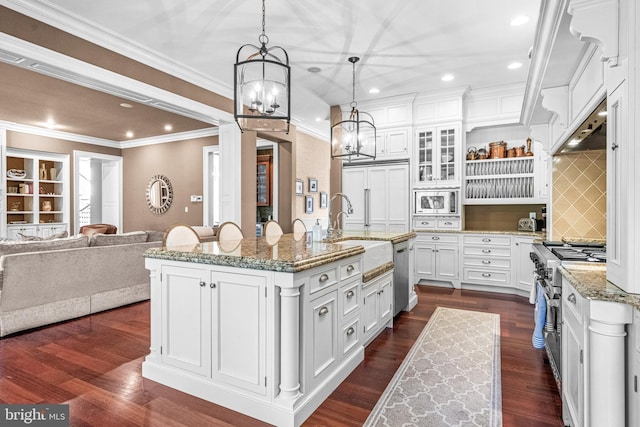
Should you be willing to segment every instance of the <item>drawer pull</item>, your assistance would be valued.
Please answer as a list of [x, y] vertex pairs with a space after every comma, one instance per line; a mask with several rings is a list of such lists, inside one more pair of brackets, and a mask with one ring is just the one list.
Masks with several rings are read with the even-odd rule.
[[489, 249], [484, 249], [483, 248], [482, 253], [491, 253], [491, 250]]
[[325, 306], [323, 307], [319, 310], [319, 316], [323, 316], [327, 314], [329, 311], [329, 309]]
[[482, 260], [482, 263], [485, 264], [491, 264], [491, 261], [489, 260]]
[[327, 282], [325, 281], [329, 280], [329, 276], [326, 274], [322, 274], [319, 279], [320, 282]]
[[353, 291], [351, 290], [349, 290], [346, 295], [346, 296], [349, 300], [351, 298], [355, 295]]
[[489, 273], [484, 273], [483, 272], [482, 277], [491, 277], [491, 274]]
[[443, 225], [453, 225], [453, 223], [448, 221], [443, 223], [445, 224]]
[[424, 225], [428, 225], [431, 223], [427, 221], [422, 221], [421, 224]]
[[347, 273], [351, 273], [354, 269], [353, 265], [349, 265], [346, 269]]
[[200, 287], [202, 287], [206, 286], [206, 283], [204, 281], [200, 281]]
[[437, 236], [432, 236], [432, 240], [438, 240], [441, 238]]
[[349, 327], [347, 331], [346, 330], [346, 335], [348, 336], [352, 335], [355, 331], [353, 327]]
[[482, 241], [485, 242], [491, 242], [491, 239], [489, 238], [483, 238]]
[[572, 293], [567, 297], [568, 301], [574, 304], [576, 304], [577, 300], [575, 295], [576, 294]]

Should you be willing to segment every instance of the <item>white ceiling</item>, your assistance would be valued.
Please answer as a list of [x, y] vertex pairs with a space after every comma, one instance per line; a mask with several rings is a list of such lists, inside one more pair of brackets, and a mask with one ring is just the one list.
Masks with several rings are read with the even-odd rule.
[[[527, 81], [528, 51], [533, 45], [540, 0], [327, 0], [323, 1], [297, 0], [266, 0], [266, 33], [270, 39], [269, 46], [280, 45], [288, 51], [292, 69], [292, 116], [295, 123], [324, 135], [329, 133], [329, 106], [348, 103], [351, 99], [352, 69], [346, 58], [352, 56], [362, 57], [357, 66], [357, 101], [413, 93], [438, 91], [454, 87], [467, 86], [474, 89]], [[159, 57], [161, 66], [175, 74], [181, 73], [218, 90], [225, 96], [232, 97], [233, 67], [237, 50], [243, 43], [256, 43], [261, 30], [261, 0], [112, 0], [105, 2], [78, 0], [10, 0], [6, 2], [27, 10], [39, 10], [38, 19], [103, 45], [118, 41], [107, 47], [122, 53], [145, 52], [145, 57]], [[529, 16], [529, 22], [521, 26], [510, 26], [510, 20], [519, 15]], [[515, 61], [524, 63], [521, 69], [508, 70], [507, 65]], [[448, 73], [456, 78], [450, 82], [441, 82], [441, 76]], [[372, 95], [367, 92], [372, 86], [380, 89], [380, 94]], [[320, 67], [318, 74], [306, 71], [311, 67]], [[49, 18], [42, 18], [43, 11]]]

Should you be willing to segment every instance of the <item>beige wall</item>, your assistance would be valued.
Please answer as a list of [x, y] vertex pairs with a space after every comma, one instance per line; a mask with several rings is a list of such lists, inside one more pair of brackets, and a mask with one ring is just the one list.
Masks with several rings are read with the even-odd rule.
[[52, 153], [65, 154], [69, 155], [69, 173], [70, 187], [69, 191], [70, 197], [70, 210], [69, 214], [71, 231], [75, 230], [74, 215], [74, 198], [75, 190], [73, 184], [74, 169], [73, 160], [73, 151], [82, 151], [119, 156], [122, 154], [120, 149], [76, 142], [60, 139], [11, 131], [7, 131], [7, 146], [10, 147]]
[[465, 208], [465, 230], [478, 231], [517, 231], [518, 220], [521, 218], [529, 218], [529, 212], [535, 212], [538, 219], [542, 219], [542, 213], [541, 208], [546, 205], [467, 205]]
[[606, 151], [599, 150], [569, 154], [564, 154], [553, 157], [552, 183], [552, 235], [554, 240], [577, 237], [583, 238], [606, 239]]
[[[307, 220], [313, 220], [318, 218], [322, 221], [327, 218], [328, 212], [326, 208], [320, 208], [320, 192], [324, 192], [328, 194], [331, 190], [330, 184], [331, 168], [330, 148], [329, 144], [320, 140], [298, 132], [298, 137], [296, 143], [296, 163], [295, 165], [296, 175], [293, 179], [303, 179], [304, 196], [296, 196], [293, 201], [295, 204], [295, 217]], [[305, 213], [305, 196], [312, 195], [313, 201], [314, 212], [310, 214]], [[318, 193], [309, 193], [309, 178], [313, 178], [317, 179], [318, 185]], [[293, 191], [295, 194], [295, 186]]]
[[[178, 223], [193, 225], [202, 225], [203, 219], [203, 204], [199, 202], [190, 202], [190, 195], [203, 195], [203, 147], [217, 144], [219, 139], [215, 136], [126, 149], [122, 150], [123, 162], [123, 231], [146, 230], [164, 230], [173, 224]], [[151, 177], [158, 174], [166, 175], [172, 183], [174, 197], [172, 207], [162, 215], [155, 215], [148, 208], [146, 204], [146, 186]], [[190, 212], [185, 212], [185, 206]]]

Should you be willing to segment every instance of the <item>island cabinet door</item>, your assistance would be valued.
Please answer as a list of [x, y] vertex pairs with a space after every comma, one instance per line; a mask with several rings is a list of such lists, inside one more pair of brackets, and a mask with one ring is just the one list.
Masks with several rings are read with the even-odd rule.
[[161, 357], [163, 363], [187, 371], [204, 376], [210, 376], [211, 346], [211, 325], [210, 292], [208, 280], [209, 272], [203, 269], [168, 266], [162, 266], [162, 292], [162, 334]]
[[267, 389], [266, 357], [267, 353], [267, 280], [265, 276], [224, 272], [212, 272], [210, 281], [212, 290], [211, 297], [213, 311], [211, 328], [213, 333], [212, 364], [212, 374], [214, 381], [221, 382], [262, 395], [266, 395]]
[[369, 285], [363, 288], [363, 305], [362, 318], [364, 337], [364, 341], [367, 342], [374, 332], [378, 329], [380, 317], [379, 312], [380, 310], [379, 295], [380, 286], [379, 288], [379, 282], [375, 281]]
[[311, 318], [309, 322], [311, 329], [311, 348], [308, 354], [307, 364], [311, 370], [310, 384], [312, 387], [331, 373], [331, 369], [338, 359], [338, 335], [339, 331], [338, 318], [338, 308], [337, 291], [332, 291], [322, 296], [310, 301], [310, 309], [308, 313]]

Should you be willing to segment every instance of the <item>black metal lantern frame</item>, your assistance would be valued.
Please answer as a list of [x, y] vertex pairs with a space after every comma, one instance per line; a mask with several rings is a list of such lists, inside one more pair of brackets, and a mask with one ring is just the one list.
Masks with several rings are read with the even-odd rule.
[[334, 124], [331, 128], [331, 158], [347, 158], [350, 162], [353, 157], [358, 158], [363, 157], [375, 160], [376, 156], [376, 129], [373, 117], [368, 113], [359, 111], [355, 99], [355, 64], [359, 61], [359, 57], [351, 57], [347, 60], [353, 64], [353, 99], [350, 105], [352, 110], [346, 115], [342, 113], [334, 119]]
[[262, 33], [259, 37], [260, 47], [250, 44], [242, 45], [237, 53], [234, 68], [234, 116], [239, 126], [242, 131], [261, 131], [288, 132], [290, 121], [290, 86], [291, 82], [289, 60], [287, 52], [280, 46], [267, 47], [269, 40], [265, 33], [265, 0], [262, 1]]

